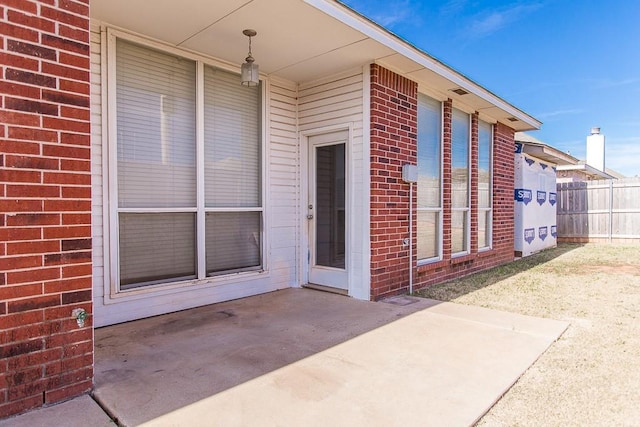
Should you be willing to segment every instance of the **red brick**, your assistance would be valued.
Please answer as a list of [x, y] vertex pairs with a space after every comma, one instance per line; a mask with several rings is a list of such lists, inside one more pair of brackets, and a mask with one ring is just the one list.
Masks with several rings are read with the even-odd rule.
[[23, 399], [15, 401], [5, 403], [0, 405], [0, 418], [16, 415], [37, 407], [42, 406], [43, 402], [42, 394], [38, 394], [40, 395], [33, 396]]
[[61, 219], [60, 214], [44, 213], [30, 213], [26, 214], [19, 214], [10, 216], [7, 222], [7, 226], [23, 226], [46, 225], [58, 225], [61, 223]]
[[[54, 172], [44, 172], [43, 182], [46, 184], [60, 184], [83, 185], [88, 186], [91, 182], [91, 177], [89, 174], [69, 173], [62, 172], [58, 173]], [[46, 210], [56, 210], [51, 208]], [[63, 210], [69, 210], [68, 208]], [[76, 208], [71, 210], [77, 210]]]
[[55, 212], [71, 211], [82, 212], [86, 212], [91, 211], [91, 202], [86, 200], [61, 200], [44, 200], [44, 211]]
[[[90, 160], [77, 160], [61, 159], [61, 171], [87, 172], [91, 172], [91, 164]], [[86, 187], [88, 188], [88, 184]]]
[[[70, 385], [62, 388], [45, 392], [45, 401], [49, 404], [59, 402], [70, 398], [90, 391], [93, 385], [92, 380], [89, 378], [84, 381], [79, 383]], [[85, 373], [86, 376], [90, 375], [89, 373]]]
[[32, 128], [27, 128], [11, 126], [9, 129], [9, 137], [15, 139], [19, 139], [29, 141], [54, 142], [58, 142], [58, 132], [54, 132], [49, 130], [36, 129]]
[[87, 108], [76, 108], [72, 107], [62, 106], [60, 110], [60, 116], [64, 118], [79, 120], [83, 120], [90, 121], [90, 110]]
[[[59, 279], [61, 275], [60, 267], [52, 267], [54, 268], [31, 269], [26, 271], [12, 272], [7, 273], [7, 280], [9, 284], [40, 282]], [[13, 298], [18, 298], [21, 296], [16, 296]]]
[[8, 81], [4, 81], [0, 80], [0, 93], [7, 95], [19, 96], [23, 98], [40, 99], [40, 88], [19, 83]]
[[11, 255], [42, 254], [56, 252], [60, 251], [60, 240], [37, 240], [39, 241], [21, 242], [11, 242], [7, 243], [7, 254]]
[[[39, 351], [44, 349], [44, 341], [41, 339], [34, 339], [36, 340], [27, 341], [16, 343], [11, 343], [0, 346], [0, 358], [8, 358]], [[8, 383], [12, 384], [11, 379]]]
[[90, 250], [85, 252], [73, 252], [54, 254], [44, 254], [44, 264], [49, 266], [51, 265], [74, 264], [91, 262], [91, 254]]
[[84, 272], [88, 269], [91, 270], [91, 264], [84, 264], [80, 265], [76, 265], [62, 266], [64, 280], [53, 281], [44, 283], [44, 293], [52, 293], [73, 291], [86, 289], [90, 289], [92, 285], [91, 277], [71, 277], [65, 276], [65, 271], [78, 272]]
[[5, 35], [3, 36], [34, 42], [38, 42], [39, 36], [38, 32], [24, 27], [11, 24], [5, 21], [0, 21], [0, 34]]
[[28, 298], [28, 299], [10, 301], [7, 303], [7, 307], [8, 313], [15, 313], [45, 308], [60, 305], [61, 298], [60, 295], [47, 295], [45, 296]]
[[[85, 276], [90, 276], [92, 273], [92, 264], [84, 264], [82, 265], [76, 265], [64, 266], [62, 269], [62, 278], [73, 278]], [[72, 290], [70, 289], [63, 289], [66, 290]], [[83, 286], [86, 288], [86, 285]], [[59, 290], [62, 291], [62, 289]]]
[[62, 304], [74, 304], [84, 302], [91, 302], [92, 292], [89, 288], [88, 290], [82, 290], [62, 293]]
[[73, 13], [85, 16], [89, 16], [89, 8], [87, 4], [83, 4], [77, 1], [67, 0], [59, 0], [59, 6], [60, 8]]
[[53, 21], [40, 18], [32, 14], [28, 15], [19, 11], [13, 10], [7, 10], [7, 17], [10, 22], [23, 26], [47, 32], [55, 32], [55, 24]]
[[42, 115], [57, 116], [59, 112], [59, 107], [55, 104], [36, 101], [28, 99], [6, 98], [5, 101], [5, 108], [12, 110], [42, 114]]
[[37, 407], [42, 406], [43, 402], [42, 394], [38, 394], [40, 395], [33, 396], [23, 399], [15, 401], [5, 403], [0, 405], [0, 418], [16, 415]]
[[89, 57], [85, 55], [81, 56], [68, 53], [64, 52], [61, 52], [59, 58], [60, 63], [66, 65], [79, 68], [86, 69], [90, 68], [90, 62]]
[[41, 59], [54, 60], [54, 62], [57, 58], [56, 50], [48, 48], [41, 45], [28, 43], [16, 40], [7, 40], [7, 50], [25, 55], [30, 56]]
[[7, 155], [5, 158], [5, 166], [15, 168], [45, 170], [59, 170], [59, 159], [31, 156], [27, 156]]
[[70, 93], [53, 90], [42, 90], [42, 99], [54, 103], [59, 104], [63, 104], [77, 106], [87, 108], [89, 107], [89, 97]]
[[39, 61], [18, 55], [13, 55], [8, 53], [0, 52], [0, 64], [9, 64], [13, 67], [25, 70], [34, 71], [38, 71], [39, 67]]
[[[43, 288], [42, 284], [29, 284], [27, 285], [23, 285], [9, 286], [7, 285], [0, 287], [0, 300], [6, 300], [20, 298], [24, 298], [38, 295], [42, 295]], [[9, 280], [13, 280], [12, 274], [14, 274], [10, 272], [6, 274], [9, 276]], [[25, 274], [22, 272], [18, 274]]]
[[[41, 68], [43, 73], [57, 76], [58, 78], [62, 78], [87, 82], [89, 81], [89, 71], [87, 71], [76, 68], [60, 65], [57, 63], [43, 62]], [[47, 86], [50, 87], [56, 87], [54, 86]]]
[[[5, 72], [5, 79], [15, 81], [22, 83], [38, 86], [54, 88], [56, 87], [56, 78], [51, 76], [36, 73], [32, 72], [7, 68]], [[47, 73], [44, 69], [43, 72]], [[48, 73], [50, 74], [56, 74], [54, 73]]]
[[30, 185], [7, 185], [6, 193], [7, 197], [37, 198], [53, 198], [61, 196], [61, 190], [59, 186]]
[[[6, 125], [11, 125], [30, 126], [32, 127], [39, 126], [40, 122], [40, 118], [37, 114], [33, 114], [15, 111], [7, 110], [0, 110], [0, 122]], [[23, 139], [19, 138], [11, 137], [17, 139]]]
[[90, 130], [90, 123], [86, 121], [79, 121], [57, 118], [47, 116], [43, 118], [43, 127], [47, 129], [52, 129], [56, 130], [76, 132], [89, 134]]
[[83, 342], [64, 347], [64, 358], [70, 357], [74, 357], [92, 353], [93, 351], [93, 345], [91, 341]]
[[40, 239], [42, 236], [42, 232], [40, 228], [30, 228], [8, 227], [2, 227], [0, 230], [0, 241], [6, 242], [9, 241], [31, 240]]
[[37, 14], [37, 5], [33, 1], [29, 0], [3, 0], [3, 5], [8, 8], [16, 9], [33, 14]]
[[63, 144], [71, 145], [90, 146], [91, 142], [90, 135], [86, 134], [82, 135], [83, 134], [76, 134], [61, 132], [61, 138], [60, 142]]
[[91, 214], [85, 213], [86, 214], [64, 213], [62, 217], [62, 224], [67, 225], [91, 225]]
[[43, 144], [42, 148], [42, 152], [44, 156], [55, 157], [60, 158], [83, 159], [90, 159], [91, 154], [89, 147], [68, 146], [56, 144], [57, 145], [47, 144]]
[[90, 84], [84, 82], [72, 81], [74, 80], [59, 79], [59, 86], [60, 90], [67, 92], [72, 92], [84, 95], [90, 95]]
[[81, 29], [73, 27], [60, 23], [58, 26], [58, 35], [63, 38], [70, 39], [85, 43], [90, 39], [89, 31], [85, 29]]
[[43, 259], [42, 255], [32, 255], [28, 256], [6, 257], [0, 258], [0, 270], [13, 270], [18, 269], [38, 267], [43, 265]]
[[[89, 20], [85, 17], [83, 17], [64, 12], [58, 9], [42, 6], [41, 11], [42, 16], [53, 20], [60, 23], [64, 23], [69, 25], [73, 27], [76, 27], [88, 30], [89, 28]], [[62, 46], [66, 46], [64, 43]], [[88, 38], [87, 41], [88, 44]]]
[[62, 348], [55, 348], [26, 354], [8, 359], [8, 369], [15, 371], [33, 366], [42, 365], [57, 359], [60, 359], [62, 355]]
[[64, 198], [77, 199], [83, 198], [86, 199], [91, 199], [91, 187], [62, 187], [62, 195]]
[[33, 212], [42, 211], [42, 201], [38, 200], [18, 200], [0, 199], [0, 212]]

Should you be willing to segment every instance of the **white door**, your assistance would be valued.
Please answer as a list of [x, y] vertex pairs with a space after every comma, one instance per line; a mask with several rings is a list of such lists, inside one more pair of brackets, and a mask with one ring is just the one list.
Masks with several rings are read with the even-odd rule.
[[348, 257], [346, 228], [348, 213], [346, 209], [347, 193], [347, 145], [349, 134], [347, 130], [326, 133], [309, 137], [309, 202], [307, 208], [307, 217], [309, 225], [309, 283], [341, 289], [348, 290], [348, 277], [347, 273]]

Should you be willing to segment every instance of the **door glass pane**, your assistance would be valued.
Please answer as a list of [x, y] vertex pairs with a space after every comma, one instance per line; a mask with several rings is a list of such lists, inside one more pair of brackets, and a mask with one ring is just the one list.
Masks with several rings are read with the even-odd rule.
[[172, 281], [194, 279], [196, 275], [195, 213], [119, 213], [119, 219], [120, 279], [121, 289], [127, 289]]
[[232, 270], [242, 270], [261, 267], [261, 212], [218, 212], [206, 214], [206, 266], [208, 274], [214, 274], [218, 272], [228, 272]]
[[345, 263], [345, 144], [336, 144], [316, 148], [316, 231], [315, 235], [316, 265], [345, 269]]

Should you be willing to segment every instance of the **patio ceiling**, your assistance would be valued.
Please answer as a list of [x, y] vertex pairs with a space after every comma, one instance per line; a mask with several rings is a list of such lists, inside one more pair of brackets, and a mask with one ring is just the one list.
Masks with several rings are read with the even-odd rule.
[[[242, 29], [251, 28], [259, 33], [252, 41], [252, 51], [262, 73], [296, 82], [308, 82], [373, 61], [415, 80], [441, 99], [452, 98], [471, 111], [478, 111], [517, 130], [527, 130], [540, 127], [540, 122], [458, 73], [334, 0], [180, 0], [91, 0], [91, 17], [102, 22], [160, 40], [170, 45], [183, 48], [239, 65], [247, 54], [247, 39], [242, 33]], [[450, 90], [463, 87], [469, 94], [459, 96]]]

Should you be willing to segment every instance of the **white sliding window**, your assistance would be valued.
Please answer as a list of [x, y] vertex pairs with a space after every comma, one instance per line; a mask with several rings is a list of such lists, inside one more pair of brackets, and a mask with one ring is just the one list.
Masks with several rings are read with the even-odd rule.
[[478, 247], [480, 250], [490, 248], [492, 244], [492, 145], [492, 125], [483, 121], [479, 121], [478, 130], [478, 233]]
[[470, 231], [470, 116], [459, 110], [453, 109], [452, 120], [451, 177], [452, 188], [451, 201], [451, 221], [452, 225], [451, 246], [453, 255], [461, 255], [470, 252], [470, 241], [469, 237]]
[[[195, 61], [116, 38], [115, 140], [116, 164], [110, 166], [117, 176], [117, 206], [112, 219], [117, 235], [118, 284], [120, 290], [203, 278], [207, 275], [228, 273], [262, 268], [262, 232], [261, 87], [249, 88], [240, 85], [238, 75], [199, 64]], [[203, 111], [198, 111], [198, 91], [202, 91]], [[202, 132], [198, 131], [198, 117], [203, 117]]]
[[442, 159], [441, 140], [442, 106], [440, 102], [423, 95], [419, 93], [418, 100], [418, 147], [417, 154], [418, 174], [417, 197], [417, 259], [424, 262], [441, 259], [442, 253], [442, 188], [441, 171]]

